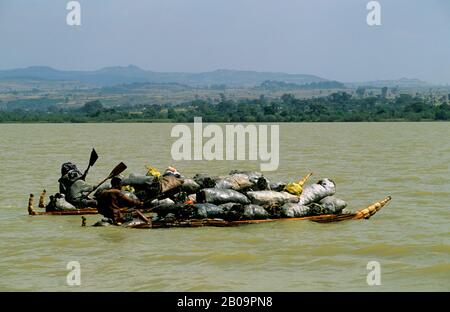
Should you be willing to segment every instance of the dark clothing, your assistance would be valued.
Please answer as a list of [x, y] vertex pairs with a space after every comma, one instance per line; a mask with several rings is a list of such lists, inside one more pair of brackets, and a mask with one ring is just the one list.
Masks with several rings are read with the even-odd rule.
[[96, 207], [96, 201], [91, 199], [87, 197], [87, 194], [93, 190], [93, 186], [89, 184], [82, 179], [76, 174], [72, 176], [66, 174], [59, 180], [60, 184], [60, 193], [65, 195], [66, 200], [70, 203], [78, 208]]
[[72, 204], [79, 209], [86, 208], [96, 208], [98, 204], [96, 200], [92, 199], [84, 198], [79, 198], [81, 199], [76, 199], [71, 201]]
[[143, 205], [141, 201], [133, 199], [127, 196], [121, 191], [117, 189], [104, 190], [106, 191], [101, 192], [97, 198], [98, 205], [98, 209], [99, 213], [108, 218], [112, 219], [115, 223], [122, 221], [122, 216], [119, 209], [124, 208]]
[[61, 177], [58, 181], [59, 183], [59, 193], [63, 194], [68, 195], [69, 190], [73, 183], [74, 183], [79, 180], [84, 180], [86, 176], [82, 174], [79, 170], [75, 168], [67, 172], [63, 175]]
[[67, 194], [69, 189], [73, 182], [71, 181], [70, 180], [67, 174], [63, 176], [58, 180], [59, 184], [59, 193], [62, 194], [66, 195]]
[[59, 193], [65, 195], [65, 200], [71, 204], [78, 208], [82, 208], [91, 207], [93, 208], [97, 206], [97, 202], [91, 199], [86, 196], [89, 192], [93, 190], [92, 186], [85, 182], [87, 171], [83, 174], [76, 166], [76, 165], [70, 162], [62, 164], [61, 171], [61, 178], [58, 180], [59, 184]]

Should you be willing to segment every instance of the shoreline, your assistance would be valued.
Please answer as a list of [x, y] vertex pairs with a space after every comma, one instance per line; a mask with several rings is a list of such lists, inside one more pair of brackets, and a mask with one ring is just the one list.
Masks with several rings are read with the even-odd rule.
[[[227, 124], [334, 124], [339, 123], [348, 124], [357, 123], [355, 124], [364, 123], [446, 123], [450, 122], [449, 120], [435, 120], [431, 119], [414, 121], [401, 119], [399, 120], [389, 120], [367, 121], [295, 121], [291, 122], [281, 121], [277, 122], [275, 121], [271, 122], [257, 121], [248, 122], [242, 121], [231, 121], [227, 122], [221, 121], [202, 121], [206, 124], [210, 123]], [[0, 125], [5, 124], [5, 125], [16, 124], [147, 124], [193, 124], [194, 121], [185, 122], [167, 121], [150, 121], [128, 120], [122, 121], [98, 121], [76, 122], [67, 121], [67, 122], [38, 121], [22, 122], [10, 121], [4, 122], [0, 122]]]

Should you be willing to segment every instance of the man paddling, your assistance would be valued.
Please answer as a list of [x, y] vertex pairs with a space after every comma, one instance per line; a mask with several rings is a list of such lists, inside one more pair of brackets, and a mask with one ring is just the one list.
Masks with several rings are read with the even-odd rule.
[[59, 189], [60, 193], [65, 195], [66, 200], [77, 208], [94, 207], [98, 206], [95, 200], [88, 198], [89, 193], [93, 191], [94, 187], [85, 181], [85, 180], [90, 168], [94, 165], [98, 158], [98, 154], [93, 148], [90, 155], [89, 163], [87, 168], [83, 174], [74, 163], [68, 162], [64, 163], [61, 167], [61, 176], [59, 180]]
[[121, 189], [121, 179], [118, 177], [114, 177], [111, 181], [112, 188], [103, 191], [98, 194], [97, 198], [98, 208], [98, 212], [106, 218], [112, 219], [113, 225], [124, 221], [124, 218], [120, 211], [121, 208], [127, 208], [140, 207], [144, 205], [144, 202], [130, 197], [125, 194]]
[[86, 194], [93, 190], [93, 186], [85, 181], [88, 171], [87, 169], [83, 175], [74, 163], [70, 162], [67, 162], [62, 165], [61, 170], [61, 178], [58, 180], [60, 193], [65, 195], [66, 200], [77, 208], [94, 207], [98, 206], [95, 200], [87, 198]]

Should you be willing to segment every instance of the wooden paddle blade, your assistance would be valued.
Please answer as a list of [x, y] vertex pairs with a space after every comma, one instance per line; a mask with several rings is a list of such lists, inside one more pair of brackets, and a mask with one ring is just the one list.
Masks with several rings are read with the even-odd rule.
[[112, 170], [110, 174], [95, 187], [85, 196], [87, 197], [96, 190], [105, 182], [109, 179], [120, 174], [127, 169], [127, 166], [122, 162], [121, 162]]
[[90, 167], [94, 165], [98, 158], [98, 155], [96, 151], [94, 150], [96, 149], [92, 149], [91, 156], [90, 154], [89, 167]]
[[127, 169], [127, 166], [122, 162], [121, 162], [112, 170], [108, 177], [108, 179], [111, 178], [120, 174]]

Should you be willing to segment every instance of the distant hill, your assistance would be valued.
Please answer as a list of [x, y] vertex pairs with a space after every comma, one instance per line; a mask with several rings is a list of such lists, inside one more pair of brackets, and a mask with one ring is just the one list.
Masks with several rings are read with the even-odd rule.
[[224, 69], [200, 73], [163, 72], [147, 71], [133, 65], [123, 67], [109, 67], [94, 71], [69, 71], [57, 70], [50, 67], [36, 66], [25, 68], [6, 70], [0, 70], [0, 79], [31, 79], [54, 80], [76, 81], [101, 86], [110, 86], [120, 84], [145, 83], [176, 83], [201, 87], [213, 85], [225, 85], [229, 87], [252, 87], [257, 86], [268, 80], [299, 84], [301, 85], [311, 83], [323, 82], [328, 80], [314, 75], [302, 74], [293, 74], [270, 72], [242, 71], [236, 70], [224, 70]]
[[302, 90], [323, 89], [345, 89], [345, 84], [335, 81], [329, 81], [313, 82], [304, 84], [288, 83], [281, 81], [275, 81], [267, 80], [262, 83], [254, 89], [261, 90], [280, 91], [284, 90], [288, 91], [289, 90]]
[[428, 88], [435, 86], [424, 81], [418, 79], [400, 78], [402, 79], [390, 80], [382, 80], [363, 82], [358, 82], [344, 83], [349, 87], [354, 88], [359, 87], [363, 87], [380, 88], [384, 87], [393, 88], [397, 87], [401, 89]]
[[176, 83], [165, 83], [143, 82], [134, 82], [136, 83], [125, 84], [121, 84], [110, 86], [105, 86], [101, 88], [101, 91], [107, 93], [130, 93], [142, 91], [158, 90], [175, 91], [183, 91], [195, 89], [192, 87], [184, 84]]
[[[108, 87], [127, 84], [178, 84], [190, 87], [213, 87], [218, 89], [238, 87], [246, 87], [268, 89], [275, 88], [288, 89], [297, 85], [303, 86], [308, 85], [312, 88], [322, 87], [327, 88], [339, 88], [339, 82], [308, 74], [292, 74], [277, 72], [263, 72], [219, 69], [214, 71], [198, 73], [166, 72], [147, 71], [133, 65], [108, 67], [93, 71], [66, 71], [44, 66], [36, 66], [7, 70], [0, 70], [0, 81], [16, 81], [22, 84], [29, 80], [36, 80], [52, 82], [57, 81], [75, 82], [100, 87]], [[418, 79], [401, 78], [394, 80], [384, 80], [361, 82], [345, 82], [345, 87], [352, 88], [363, 87], [368, 88], [397, 87], [401, 89], [415, 89], [436, 87], [434, 85]]]

